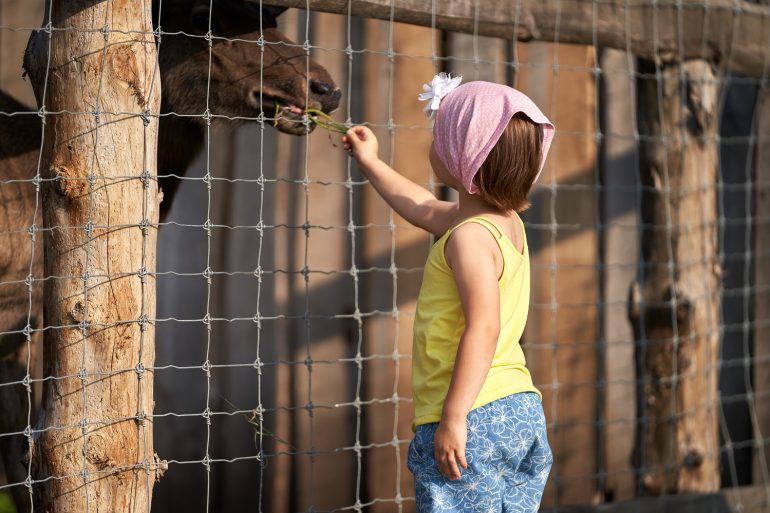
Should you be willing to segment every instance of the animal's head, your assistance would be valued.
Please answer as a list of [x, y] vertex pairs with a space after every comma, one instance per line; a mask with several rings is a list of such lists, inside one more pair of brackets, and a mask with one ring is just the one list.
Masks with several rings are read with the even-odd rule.
[[[306, 51], [277, 30], [276, 18], [284, 9], [276, 7], [260, 6], [260, 2], [245, 0], [155, 0], [153, 17], [156, 25], [160, 24], [163, 32], [159, 49], [159, 62], [161, 70], [164, 110], [204, 122], [200, 116], [209, 108], [210, 114], [235, 118], [255, 118], [261, 113], [272, 119], [278, 104], [284, 110], [276, 128], [285, 133], [304, 135], [308, 131], [301, 121], [303, 108], [316, 108], [328, 113], [336, 109], [340, 100], [341, 92], [327, 71], [308, 57]], [[207, 35], [210, 29], [212, 34], [210, 56]]]

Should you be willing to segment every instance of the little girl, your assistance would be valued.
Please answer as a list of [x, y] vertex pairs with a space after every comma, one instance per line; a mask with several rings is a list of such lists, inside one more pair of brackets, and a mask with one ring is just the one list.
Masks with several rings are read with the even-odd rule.
[[435, 120], [429, 161], [439, 180], [459, 192], [459, 203], [438, 200], [431, 192], [399, 174], [378, 158], [378, 142], [371, 130], [362, 126], [351, 127], [342, 141], [375, 188], [401, 217], [439, 237], [429, 253], [418, 299], [414, 327], [413, 360], [414, 438], [409, 448], [408, 465], [414, 475], [417, 512], [537, 512], [552, 461], [539, 390], [534, 387], [519, 342], [525, 326], [529, 302], [529, 261], [524, 226], [517, 213], [528, 207], [527, 195], [540, 174], [555, 128], [527, 96], [510, 87], [484, 82], [472, 82], [459, 86], [459, 78], [438, 74], [419, 98], [431, 100], [426, 110]]

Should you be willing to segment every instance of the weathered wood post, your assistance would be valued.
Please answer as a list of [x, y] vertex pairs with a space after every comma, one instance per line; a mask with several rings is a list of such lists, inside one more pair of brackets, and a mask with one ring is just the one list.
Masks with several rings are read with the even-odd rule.
[[638, 418], [635, 461], [639, 474], [638, 491], [645, 493], [717, 491], [719, 487], [719, 442], [717, 426], [718, 396], [717, 381], [720, 329], [719, 269], [717, 247], [716, 185], [717, 181], [717, 115], [719, 84], [711, 64], [704, 60], [687, 60], [680, 64], [663, 65], [657, 69], [648, 61], [644, 61], [639, 70], [646, 75], [638, 80], [638, 95], [642, 196], [642, 262], [638, 278], [631, 291], [629, 314], [635, 332], [638, 388]]
[[154, 454], [152, 428], [155, 300], [155, 253], [159, 198], [155, 179], [157, 126], [160, 88], [151, 18], [151, 2], [54, 0], [43, 24], [50, 28], [32, 33], [24, 60], [45, 122], [40, 174], [43, 198], [45, 250], [45, 377], [42, 416], [33, 436], [31, 450], [36, 510], [58, 513], [93, 511], [149, 512], [153, 484], [160, 471]]

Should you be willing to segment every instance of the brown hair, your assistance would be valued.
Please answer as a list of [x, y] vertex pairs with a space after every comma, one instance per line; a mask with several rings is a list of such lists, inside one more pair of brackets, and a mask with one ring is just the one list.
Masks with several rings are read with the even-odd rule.
[[530, 207], [527, 197], [541, 165], [543, 132], [541, 127], [522, 113], [517, 113], [511, 119], [493, 148], [475, 176], [473, 182], [479, 189], [478, 193], [482, 199], [501, 210], [508, 211], [513, 210], [520, 212]]

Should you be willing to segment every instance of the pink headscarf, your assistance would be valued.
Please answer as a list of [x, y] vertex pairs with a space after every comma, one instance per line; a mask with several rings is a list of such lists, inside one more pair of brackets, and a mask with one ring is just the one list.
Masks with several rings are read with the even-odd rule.
[[437, 111], [433, 131], [435, 150], [450, 173], [460, 181], [468, 192], [474, 194], [479, 189], [473, 182], [474, 177], [498, 140], [512, 117], [517, 113], [522, 112], [532, 121], [541, 125], [543, 130], [542, 155], [540, 167], [534, 181], [540, 176], [554, 133], [554, 127], [529, 97], [514, 88], [489, 82], [475, 81], [461, 85], [444, 96]]

